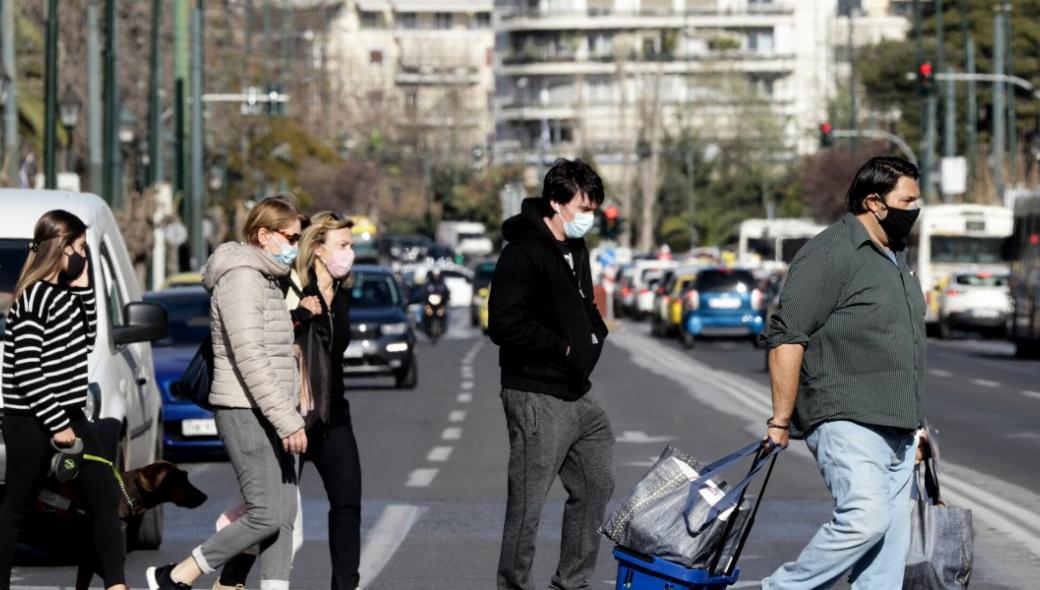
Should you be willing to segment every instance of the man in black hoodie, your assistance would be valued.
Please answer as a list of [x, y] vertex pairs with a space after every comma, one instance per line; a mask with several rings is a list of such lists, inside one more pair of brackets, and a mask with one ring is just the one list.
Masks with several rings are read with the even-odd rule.
[[501, 385], [511, 449], [508, 471], [508, 497], [497, 581], [499, 590], [526, 590], [534, 587], [530, 580], [538, 524], [545, 498], [557, 474], [569, 495], [564, 511], [560, 563], [549, 587], [556, 590], [575, 590], [589, 587], [589, 578], [595, 567], [599, 543], [597, 532], [614, 485], [613, 460], [614, 439], [607, 417], [588, 381], [601, 352], [608, 331], [594, 303], [588, 250], [582, 237], [593, 225], [593, 213], [604, 201], [603, 181], [591, 167], [580, 160], [559, 159], [544, 178], [542, 197], [524, 200], [521, 213], [503, 223], [503, 236], [507, 242], [495, 270], [489, 303], [491, 339], [500, 346]]

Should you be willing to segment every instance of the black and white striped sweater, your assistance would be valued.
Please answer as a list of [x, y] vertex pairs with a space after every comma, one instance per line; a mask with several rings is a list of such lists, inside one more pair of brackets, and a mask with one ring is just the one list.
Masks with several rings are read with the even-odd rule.
[[4, 414], [35, 416], [44, 427], [55, 433], [69, 426], [72, 418], [82, 414], [88, 390], [88, 356], [94, 346], [96, 331], [96, 303], [92, 288], [67, 288], [40, 281], [29, 286], [10, 309], [5, 329], [2, 367]]

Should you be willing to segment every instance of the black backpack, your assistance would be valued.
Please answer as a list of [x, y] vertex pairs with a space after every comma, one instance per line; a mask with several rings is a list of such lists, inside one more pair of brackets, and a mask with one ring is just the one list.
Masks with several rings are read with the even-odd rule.
[[179, 381], [175, 382], [171, 385], [171, 392], [174, 396], [191, 401], [203, 409], [212, 411], [213, 407], [209, 402], [209, 397], [213, 376], [214, 358], [212, 336], [208, 336], [202, 342]]

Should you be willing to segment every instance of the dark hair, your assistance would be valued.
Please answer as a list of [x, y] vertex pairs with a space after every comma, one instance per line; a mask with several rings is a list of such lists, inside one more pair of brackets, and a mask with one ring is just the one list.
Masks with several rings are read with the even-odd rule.
[[604, 200], [604, 189], [602, 180], [592, 167], [580, 159], [570, 160], [561, 158], [556, 160], [544, 178], [542, 196], [544, 205], [547, 213], [552, 214], [550, 203], [567, 204], [577, 195], [584, 194], [598, 207]]
[[28, 287], [34, 283], [43, 279], [61, 268], [64, 250], [87, 232], [87, 225], [77, 216], [67, 211], [58, 209], [47, 212], [37, 221], [29, 247], [29, 253], [21, 271], [14, 290], [14, 300], [17, 301]]
[[864, 204], [865, 199], [871, 195], [876, 194], [883, 198], [893, 190], [901, 177], [907, 177], [917, 181], [920, 176], [917, 166], [906, 160], [896, 157], [882, 156], [870, 158], [858, 171], [848, 191], [846, 198], [848, 210], [855, 214], [865, 213], [867, 209]]

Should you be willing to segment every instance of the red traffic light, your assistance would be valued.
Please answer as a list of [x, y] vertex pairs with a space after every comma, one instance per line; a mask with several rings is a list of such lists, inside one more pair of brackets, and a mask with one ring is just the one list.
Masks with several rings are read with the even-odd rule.
[[829, 122], [825, 122], [820, 125], [820, 132], [823, 134], [830, 134], [833, 130], [832, 126]]
[[604, 210], [604, 217], [608, 220], [616, 220], [619, 216], [619, 208], [615, 205], [608, 205]]
[[933, 66], [931, 62], [925, 61], [920, 64], [918, 68], [918, 73], [922, 78], [927, 79], [931, 79], [933, 75]]

